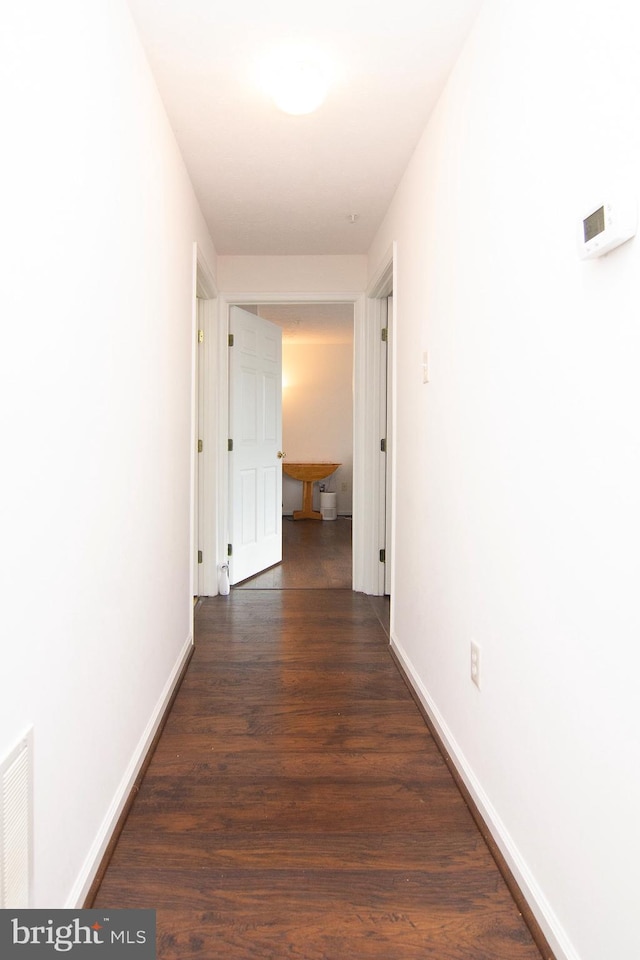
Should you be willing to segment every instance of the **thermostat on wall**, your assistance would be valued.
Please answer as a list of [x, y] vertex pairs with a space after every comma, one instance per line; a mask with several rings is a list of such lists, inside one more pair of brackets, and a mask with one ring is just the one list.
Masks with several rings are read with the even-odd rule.
[[611, 200], [591, 209], [580, 223], [578, 243], [580, 255], [583, 259], [593, 258], [606, 253], [633, 237], [637, 230], [637, 200], [629, 197], [624, 199]]

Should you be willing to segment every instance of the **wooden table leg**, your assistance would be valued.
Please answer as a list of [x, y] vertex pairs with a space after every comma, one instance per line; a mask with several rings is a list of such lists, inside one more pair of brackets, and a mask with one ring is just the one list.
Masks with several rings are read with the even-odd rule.
[[306, 519], [322, 520], [322, 512], [314, 511], [312, 507], [313, 489], [313, 481], [303, 480], [303, 502], [302, 509], [293, 512], [293, 520]]

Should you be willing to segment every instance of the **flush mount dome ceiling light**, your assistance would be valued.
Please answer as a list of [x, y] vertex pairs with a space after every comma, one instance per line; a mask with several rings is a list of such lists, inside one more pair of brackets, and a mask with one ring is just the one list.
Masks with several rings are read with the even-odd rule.
[[330, 81], [328, 65], [316, 54], [302, 49], [283, 49], [274, 54], [264, 63], [261, 73], [261, 85], [281, 111], [294, 115], [309, 114], [319, 108], [326, 98]]

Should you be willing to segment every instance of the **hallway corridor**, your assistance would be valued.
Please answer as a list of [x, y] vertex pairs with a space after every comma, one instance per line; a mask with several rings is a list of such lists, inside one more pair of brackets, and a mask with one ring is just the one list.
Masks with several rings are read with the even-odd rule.
[[454, 960], [540, 960], [540, 955], [389, 653], [387, 639], [368, 597], [345, 590], [249, 590], [203, 601], [198, 605], [196, 650], [95, 902], [95, 907], [156, 907], [160, 960]]

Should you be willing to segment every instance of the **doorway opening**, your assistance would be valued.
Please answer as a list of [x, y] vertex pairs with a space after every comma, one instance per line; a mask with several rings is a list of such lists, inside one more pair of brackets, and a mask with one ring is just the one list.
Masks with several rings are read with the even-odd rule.
[[[282, 455], [283, 470], [281, 507], [283, 563], [252, 576], [244, 585], [251, 587], [284, 588], [291, 586], [352, 588], [351, 526], [353, 479], [353, 418], [354, 302], [295, 302], [239, 303], [242, 310], [278, 327], [282, 333]], [[301, 468], [306, 477], [313, 464], [314, 478], [303, 483], [298, 475]], [[229, 493], [233, 500], [235, 484]]]
[[[214, 356], [206, 368], [211, 385], [217, 427], [215, 435], [215, 490], [208, 486], [204, 499], [209, 497], [216, 521], [209, 527], [215, 531], [216, 543], [214, 578], [207, 580], [206, 595], [216, 595], [222, 569], [228, 569], [231, 490], [228, 479], [228, 446], [229, 404], [228, 343], [230, 307], [241, 304], [246, 308], [269, 304], [350, 304], [353, 310], [354, 339], [353, 387], [352, 572], [352, 590], [375, 596], [384, 596], [385, 563], [381, 560], [381, 549], [385, 544], [381, 528], [385, 528], [384, 489], [380, 483], [382, 456], [389, 465], [393, 476], [393, 447], [385, 454], [381, 453], [380, 443], [385, 431], [381, 421], [380, 353], [381, 349], [381, 298], [386, 298], [394, 287], [395, 253], [394, 248], [365, 293], [264, 293], [220, 294], [217, 301], [217, 314], [214, 333]], [[392, 498], [391, 543], [385, 545], [386, 557], [393, 564], [393, 502]], [[394, 305], [390, 326], [396, 322]]]

